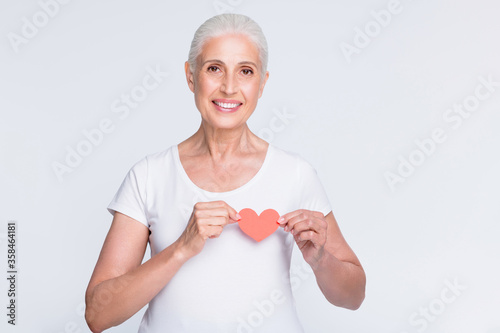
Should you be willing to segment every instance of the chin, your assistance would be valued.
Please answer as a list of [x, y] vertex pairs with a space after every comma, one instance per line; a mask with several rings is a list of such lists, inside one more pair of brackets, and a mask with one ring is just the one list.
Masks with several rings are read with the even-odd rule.
[[213, 122], [207, 121], [205, 122], [215, 129], [233, 129], [237, 128], [243, 124], [239, 121], [236, 121], [232, 119], [230, 120], [231, 119], [223, 120], [219, 119], [216, 121], [211, 121]]

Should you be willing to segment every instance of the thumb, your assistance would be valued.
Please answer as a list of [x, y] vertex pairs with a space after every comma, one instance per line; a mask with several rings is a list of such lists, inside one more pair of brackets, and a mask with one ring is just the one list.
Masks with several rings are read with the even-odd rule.
[[241, 217], [236, 210], [231, 207], [230, 207], [229, 211], [230, 223], [236, 223], [241, 220]]

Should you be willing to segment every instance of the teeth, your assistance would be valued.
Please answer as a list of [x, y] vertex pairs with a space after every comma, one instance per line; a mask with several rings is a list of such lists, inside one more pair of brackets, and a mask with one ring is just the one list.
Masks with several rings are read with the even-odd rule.
[[234, 108], [240, 105], [239, 103], [225, 103], [214, 101], [215, 104], [223, 108], [230, 109]]

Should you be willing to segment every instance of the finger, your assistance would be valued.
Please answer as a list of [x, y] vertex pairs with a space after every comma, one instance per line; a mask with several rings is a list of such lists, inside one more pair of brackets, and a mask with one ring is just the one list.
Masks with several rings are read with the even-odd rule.
[[235, 209], [228, 205], [228, 209], [229, 215], [230, 220], [229, 223], [236, 223], [242, 219], [242, 218], [239, 214]]
[[235, 209], [229, 205], [224, 201], [220, 200], [216, 201], [208, 202], [206, 202], [206, 207], [210, 209], [220, 208], [225, 210], [225, 212], [222, 216], [228, 216], [230, 220], [229, 223], [235, 223], [242, 219], [241, 218], [241, 217]]
[[202, 231], [202, 235], [205, 239], [210, 238], [210, 239], [217, 238], [219, 237], [223, 230], [223, 226], [206, 226]]
[[198, 209], [195, 214], [197, 218], [222, 217], [226, 217], [229, 218], [229, 214], [226, 208], [211, 208], [209, 209]]
[[327, 221], [323, 218], [319, 218], [315, 216], [309, 216], [309, 217], [305, 219], [294, 224], [292, 228], [291, 229], [292, 234], [295, 234], [301, 232], [305, 230], [312, 230], [320, 234], [325, 234], [326, 236], [327, 228]]
[[[224, 224], [234, 223], [238, 221], [232, 219], [227, 208], [223, 207], [223, 208], [201, 209], [195, 209], [194, 213], [196, 220], [202, 220], [207, 221], [211, 219], [212, 218], [222, 217], [225, 219], [223, 223]], [[216, 223], [219, 224], [223, 224], [221, 223]]]
[[296, 210], [283, 215], [277, 220], [277, 223], [279, 223], [281, 227], [285, 227], [290, 219], [297, 215], [301, 214], [304, 210], [300, 209], [298, 210]]
[[302, 210], [301, 214], [296, 215], [289, 220], [285, 231], [291, 231], [295, 229], [297, 224], [302, 223], [306, 223], [306, 225], [312, 228], [314, 225], [314, 230], [318, 232], [322, 232], [321, 230], [327, 227], [327, 223], [325, 217], [321, 212]]
[[325, 216], [322, 212], [318, 211], [311, 211], [313, 215], [319, 218], [324, 218]]
[[216, 217], [211, 217], [201, 218], [197, 220], [200, 227], [203, 227], [218, 226], [222, 227], [228, 224], [229, 224], [229, 219], [228, 217], [218, 216], [214, 216]]
[[296, 224], [306, 220], [310, 218], [311, 217], [309, 213], [309, 211], [303, 210], [301, 210], [301, 211], [290, 217], [289, 218], [286, 226], [285, 227], [285, 231], [288, 231], [286, 232], [293, 230], [293, 229]]
[[295, 235], [307, 230], [310, 230], [315, 232], [318, 233], [322, 232], [322, 226], [318, 223], [316, 221], [309, 219], [307, 219], [300, 222], [296, 223], [290, 231], [293, 235]]
[[295, 240], [298, 244], [304, 242], [308, 241], [312, 242], [315, 247], [319, 247], [323, 242], [324, 244], [322, 235], [319, 234], [311, 230], [306, 230], [294, 235]]
[[223, 207], [225, 206], [225, 202], [220, 200], [216, 201], [200, 202], [195, 203], [195, 208], [204, 209], [222, 208]]

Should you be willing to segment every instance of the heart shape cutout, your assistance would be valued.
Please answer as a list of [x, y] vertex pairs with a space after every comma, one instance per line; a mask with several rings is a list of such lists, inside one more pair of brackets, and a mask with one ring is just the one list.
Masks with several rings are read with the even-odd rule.
[[240, 229], [246, 234], [258, 242], [259, 242], [268, 237], [278, 229], [278, 225], [277, 221], [280, 216], [278, 212], [272, 209], [266, 209], [259, 215], [253, 210], [249, 208], [245, 208], [240, 211], [239, 214], [241, 217], [239, 224]]

